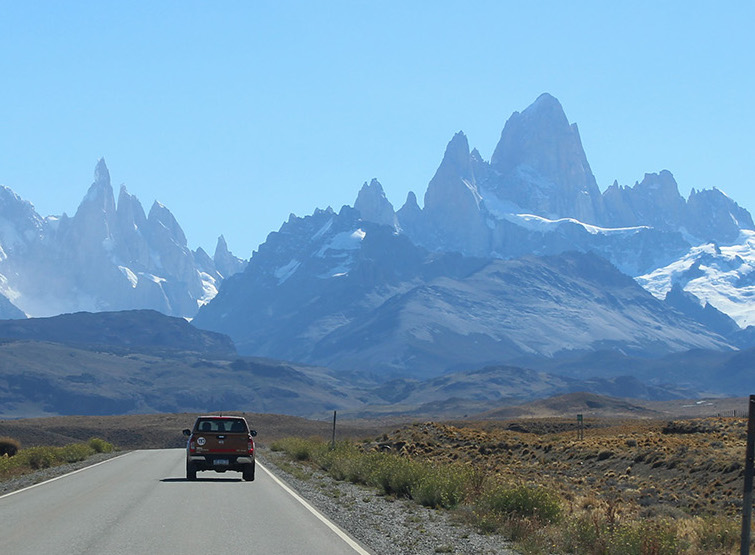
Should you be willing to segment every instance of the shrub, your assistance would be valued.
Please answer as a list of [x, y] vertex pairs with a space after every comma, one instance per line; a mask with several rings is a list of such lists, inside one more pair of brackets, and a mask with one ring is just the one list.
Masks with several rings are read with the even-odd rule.
[[481, 503], [484, 508], [500, 514], [511, 514], [523, 517], [535, 517], [542, 522], [555, 522], [559, 520], [562, 512], [561, 502], [558, 497], [542, 487], [528, 486], [507, 487], [498, 485], [483, 494]]
[[35, 447], [23, 450], [18, 457], [23, 457], [24, 461], [30, 468], [36, 470], [50, 467], [59, 464], [60, 459], [57, 454], [57, 450], [52, 447]]
[[313, 459], [313, 446], [311, 441], [302, 440], [293, 443], [289, 448], [291, 451], [291, 455], [297, 460], [304, 461]]
[[4, 474], [12, 471], [17, 472], [27, 470], [36, 470], [84, 460], [97, 452], [110, 452], [115, 449], [113, 445], [105, 441], [94, 438], [87, 443], [70, 444], [62, 447], [42, 446], [34, 447], [21, 450], [12, 458], [7, 455], [0, 456], [0, 474]]
[[741, 524], [733, 519], [724, 517], [707, 517], [702, 519], [696, 528], [696, 534], [698, 543], [700, 547], [709, 552], [730, 550], [739, 545], [741, 534]]
[[351, 444], [339, 443], [334, 450], [322, 450], [317, 453], [316, 462], [319, 466], [337, 480], [345, 480], [357, 483], [367, 483], [368, 469], [360, 454]]
[[411, 497], [422, 505], [434, 508], [455, 508], [463, 501], [472, 481], [470, 470], [457, 466], [446, 468], [438, 467], [426, 464], [418, 481], [411, 486]]
[[20, 442], [12, 438], [8, 437], [0, 437], [0, 456], [7, 455], [12, 458], [17, 453], [20, 448]]
[[3, 454], [5, 455], [0, 456], [0, 475], [6, 472], [16, 465], [18, 459], [11, 459], [7, 454]]
[[[687, 552], [690, 546], [681, 537], [677, 522], [669, 519], [658, 519], [630, 520], [626, 522], [617, 522], [609, 514], [601, 515], [593, 510], [570, 516], [563, 525], [558, 536], [558, 542], [563, 553], [591, 553], [603, 555], [674, 555]], [[711, 552], [706, 549], [705, 553]]]
[[669, 520], [645, 520], [622, 525], [617, 527], [611, 535], [607, 545], [607, 553], [614, 555], [675, 555], [683, 551], [684, 547], [678, 538], [676, 528]]
[[272, 451], [283, 451], [296, 460], [303, 461], [308, 461], [313, 460], [316, 450], [320, 448], [325, 442], [312, 439], [307, 439], [291, 437], [279, 440], [273, 443], [271, 447]]
[[93, 437], [88, 440], [87, 445], [97, 453], [110, 453], [115, 451], [115, 446], [112, 444], [102, 439]]
[[419, 464], [409, 459], [406, 459], [396, 455], [386, 454], [374, 454], [373, 464], [371, 468], [370, 484], [380, 487], [384, 493], [407, 497], [411, 497], [412, 485], [418, 481], [421, 470]]
[[328, 448], [325, 442], [321, 441], [313, 450], [313, 462], [332, 476], [337, 479], [341, 480], [360, 481], [353, 478], [355, 474], [360, 472], [356, 465], [362, 453], [356, 447], [349, 442], [338, 442], [333, 449]]
[[504, 535], [511, 540], [519, 543], [526, 553], [537, 552], [538, 536], [537, 538], [538, 531], [542, 529], [542, 524], [537, 518], [531, 517], [524, 517], [513, 514], [503, 519], [501, 529]]
[[415, 461], [395, 454], [376, 452], [366, 453], [357, 445], [348, 441], [339, 442], [332, 450], [323, 440], [306, 440], [299, 438], [287, 438], [276, 442], [271, 446], [273, 450], [285, 452], [295, 460], [312, 462], [324, 470], [333, 478], [377, 487], [384, 494], [412, 498], [424, 505], [431, 507], [456, 507], [463, 499], [471, 481], [471, 472], [460, 467], [438, 467], [428, 462]]
[[582, 553], [601, 552], [596, 548], [599, 544], [601, 529], [597, 520], [593, 518], [588, 514], [582, 514], [568, 520], [561, 533], [561, 540], [564, 550], [568, 553]]
[[67, 463], [76, 462], [84, 460], [97, 452], [87, 444], [79, 443], [65, 446], [60, 449], [58, 456], [61, 461]]

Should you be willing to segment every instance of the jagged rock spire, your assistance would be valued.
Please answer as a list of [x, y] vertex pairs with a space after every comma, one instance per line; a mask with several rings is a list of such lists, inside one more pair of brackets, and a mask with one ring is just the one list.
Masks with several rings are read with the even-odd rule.
[[354, 204], [354, 208], [359, 211], [363, 220], [389, 226], [396, 227], [397, 223], [396, 215], [393, 206], [388, 200], [381, 185], [377, 179], [373, 178], [369, 183], [365, 182], [359, 192], [356, 200]]
[[550, 217], [572, 217], [588, 223], [600, 223], [603, 219], [602, 198], [583, 149], [576, 124], [570, 125], [558, 99], [545, 92], [531, 105], [521, 113], [515, 111], [505, 125], [499, 142], [491, 159], [491, 166], [503, 177], [496, 190], [499, 196], [539, 215]]
[[481, 197], [477, 189], [467, 137], [461, 132], [457, 132], [448, 144], [441, 164], [429, 184], [424, 199], [424, 214], [430, 227], [439, 240], [451, 250], [477, 255], [487, 251], [489, 244], [489, 231], [486, 227], [480, 208]]
[[95, 168], [94, 175], [95, 183], [110, 184], [110, 175], [104, 157], [103, 157], [98, 160]]
[[226, 241], [223, 235], [219, 235], [213, 259], [214, 264], [217, 270], [224, 279], [242, 271], [246, 268], [247, 261], [239, 258], [232, 254], [228, 248]]
[[94, 170], [94, 181], [89, 188], [86, 195], [80, 204], [73, 219], [71, 232], [76, 238], [75, 242], [81, 242], [82, 251], [88, 251], [90, 247], [95, 247], [104, 241], [112, 239], [115, 225], [116, 209], [114, 196], [109, 173], [104, 158], [100, 158]]
[[148, 216], [148, 223], [151, 227], [154, 233], [165, 234], [172, 239], [175, 243], [181, 247], [187, 247], [187, 241], [184, 232], [169, 209], [158, 201], [154, 201]]

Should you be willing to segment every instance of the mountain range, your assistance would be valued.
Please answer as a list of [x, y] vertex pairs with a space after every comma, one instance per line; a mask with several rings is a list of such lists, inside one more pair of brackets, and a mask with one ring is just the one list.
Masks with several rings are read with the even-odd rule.
[[253, 255], [248, 270], [227, 280], [217, 297], [200, 311], [193, 324], [230, 335], [241, 353], [303, 362], [345, 370], [349, 369], [398, 376], [428, 377], [452, 370], [497, 363], [528, 354], [553, 357], [568, 352], [615, 347], [631, 353], [658, 354], [694, 348], [727, 349], [727, 340], [658, 300], [604, 259], [592, 253], [569, 252], [550, 256], [528, 256], [509, 260], [469, 257], [454, 253], [430, 252], [388, 227], [363, 221], [356, 210], [346, 207], [339, 214], [323, 210], [303, 219], [292, 219]]
[[[632, 187], [613, 185], [601, 194], [584, 152], [576, 124], [570, 124], [558, 100], [545, 93], [521, 113], [516, 112], [508, 119], [490, 161], [485, 161], [461, 131], [450, 140], [438, 169], [427, 186], [422, 209], [411, 192], [402, 208], [395, 210], [376, 178], [363, 185], [352, 208], [318, 210], [308, 217], [291, 216], [253, 255], [246, 270], [227, 280], [215, 300], [201, 308], [193, 324], [230, 335], [240, 352], [393, 376], [427, 378], [451, 371], [507, 362], [527, 355], [554, 358], [608, 349], [634, 356], [653, 357], [692, 349], [731, 350], [752, 345], [752, 333], [743, 329], [752, 310], [748, 290], [755, 261], [751, 241], [755, 231], [751, 215], [718, 189], [694, 191], [684, 200], [670, 171], [650, 173]], [[730, 270], [730, 290], [716, 291], [723, 266]]]
[[116, 205], [109, 172], [103, 158], [95, 167], [94, 180], [73, 217], [65, 215], [41, 217], [30, 202], [23, 200], [8, 187], [0, 187], [0, 295], [0, 316], [7, 318], [39, 317], [71, 312], [140, 309], [153, 309], [170, 315], [192, 317], [200, 307], [214, 296], [223, 279], [243, 269], [246, 263], [228, 251], [224, 238], [220, 236], [213, 258], [201, 249], [190, 250], [184, 233], [169, 209], [155, 201], [147, 215], [138, 199], [121, 186]]
[[[631, 187], [615, 183], [601, 193], [586, 157], [576, 124], [570, 123], [557, 99], [545, 93], [523, 111], [511, 114], [489, 161], [484, 159], [461, 131], [452, 137], [420, 205], [413, 191], [397, 211], [376, 178], [364, 183], [351, 207], [316, 209], [310, 216], [292, 216], [245, 261], [229, 252], [222, 235], [212, 258], [201, 249], [191, 250], [178, 222], [166, 207], [155, 201], [148, 213], [123, 185], [116, 201], [104, 159], [96, 164], [94, 180], [74, 216], [39, 216], [32, 205], [4, 186], [0, 192], [0, 317], [10, 319], [81, 312], [132, 311], [110, 335], [116, 336], [154, 316], [148, 309], [192, 320], [193, 327], [229, 335], [239, 356], [294, 361], [304, 377], [311, 370], [334, 388], [390, 382], [407, 393], [406, 403], [443, 402], [425, 394], [441, 376], [494, 368], [517, 368], [531, 380], [562, 384], [548, 391], [565, 392], [599, 383], [602, 394], [625, 387], [628, 374], [642, 381], [631, 389], [646, 397], [730, 393], [744, 375], [721, 361], [755, 346], [755, 308], [755, 226], [749, 213], [717, 188], [692, 192], [685, 200], [669, 170], [649, 173]], [[46, 321], [23, 327], [0, 324], [0, 334], [14, 341], [59, 341]], [[715, 361], [722, 373], [718, 389], [701, 368], [686, 376], [684, 353]], [[84, 333], [75, 348], [98, 343]], [[361, 411], [366, 398], [348, 407]], [[421, 382], [422, 395], [409, 393]], [[81, 325], [73, 313], [69, 325]], [[559, 379], [541, 377], [549, 371]]]

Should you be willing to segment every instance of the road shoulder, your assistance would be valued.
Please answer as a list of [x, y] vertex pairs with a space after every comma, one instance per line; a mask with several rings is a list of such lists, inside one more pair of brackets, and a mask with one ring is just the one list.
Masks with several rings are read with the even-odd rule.
[[258, 456], [265, 466], [321, 512], [368, 549], [375, 553], [414, 554], [418, 555], [444, 553], [490, 555], [517, 555], [510, 543], [500, 536], [479, 534], [470, 528], [455, 522], [449, 511], [429, 509], [406, 499], [397, 499], [380, 495], [376, 490], [346, 482], [339, 482], [321, 472], [288, 462], [282, 454], [265, 450], [258, 450]]
[[4, 496], [8, 494], [76, 471], [124, 454], [127, 451], [118, 451], [109, 453], [98, 453], [93, 455], [85, 460], [53, 467], [41, 469], [0, 481], [0, 497]]

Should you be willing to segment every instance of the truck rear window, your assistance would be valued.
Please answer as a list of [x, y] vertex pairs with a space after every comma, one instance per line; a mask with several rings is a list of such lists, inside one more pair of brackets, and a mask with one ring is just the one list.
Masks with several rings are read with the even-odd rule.
[[195, 431], [204, 432], [219, 432], [242, 433], [248, 433], [248, 429], [244, 420], [240, 419], [199, 419], [196, 425]]

